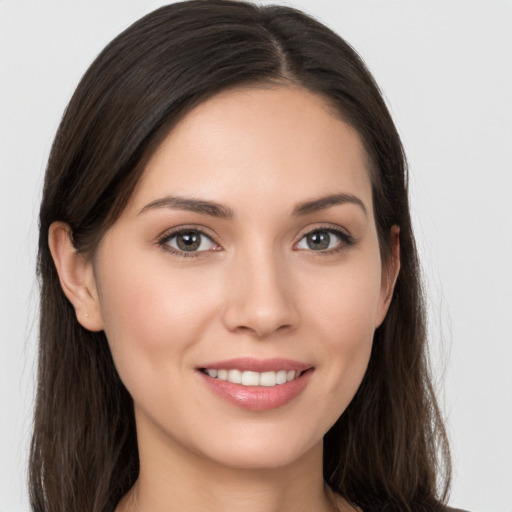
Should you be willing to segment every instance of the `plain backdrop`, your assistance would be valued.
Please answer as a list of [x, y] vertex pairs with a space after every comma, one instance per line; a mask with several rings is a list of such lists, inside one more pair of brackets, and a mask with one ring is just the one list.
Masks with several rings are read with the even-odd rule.
[[[304, 9], [332, 27], [359, 51], [380, 85], [402, 137], [410, 162], [412, 211], [427, 286], [432, 357], [453, 448], [454, 474], [451, 504], [477, 512], [512, 512], [512, 339], [510, 321], [512, 314], [512, 206], [510, 190], [512, 183], [512, 6], [511, 0], [289, 0], [288, 4]], [[34, 395], [38, 292], [34, 274], [37, 237], [37, 215], [45, 164], [61, 114], [83, 72], [106, 43], [142, 15], [166, 2], [155, 0], [0, 0], [0, 469], [0, 512], [27, 512], [26, 463]]]

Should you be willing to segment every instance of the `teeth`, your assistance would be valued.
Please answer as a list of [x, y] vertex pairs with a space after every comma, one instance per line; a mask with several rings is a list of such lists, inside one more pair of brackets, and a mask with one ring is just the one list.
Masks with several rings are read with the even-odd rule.
[[242, 374], [241, 370], [233, 369], [228, 371], [228, 376], [227, 380], [231, 382], [239, 384], [242, 383]]
[[281, 370], [276, 373], [276, 383], [278, 384], [282, 384], [286, 383], [287, 379], [287, 373], [285, 370]]
[[260, 380], [260, 374], [256, 372], [248, 371], [244, 371], [243, 373], [242, 371], [242, 376], [241, 383], [245, 386], [259, 386]]
[[236, 369], [227, 370], [223, 369], [205, 369], [204, 372], [212, 378], [216, 378], [237, 384], [241, 384], [245, 386], [263, 386], [270, 387], [283, 384], [291, 381], [300, 376], [301, 372], [297, 372], [293, 370], [288, 371], [284, 370], [263, 372], [243, 371]]
[[265, 372], [261, 373], [260, 377], [259, 382], [261, 386], [274, 386], [277, 384], [276, 379], [276, 372], [270, 371], [269, 372]]

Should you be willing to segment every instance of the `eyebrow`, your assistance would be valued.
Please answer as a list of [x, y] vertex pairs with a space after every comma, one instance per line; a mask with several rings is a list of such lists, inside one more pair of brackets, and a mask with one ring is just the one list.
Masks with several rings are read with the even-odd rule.
[[300, 203], [295, 207], [293, 213], [297, 216], [304, 216], [321, 211], [333, 206], [345, 204], [355, 204], [361, 208], [367, 217], [367, 210], [362, 200], [355, 195], [344, 193], [340, 193], [338, 194], [333, 194], [316, 199]]
[[[179, 196], [171, 195], [153, 201], [146, 205], [139, 211], [139, 215], [149, 210], [163, 208], [168, 208], [189, 211], [229, 220], [234, 218], [234, 212], [231, 208], [213, 201], [207, 200], [202, 200]], [[360, 207], [366, 216], [368, 211], [361, 199], [354, 195], [344, 193], [340, 193], [321, 197], [316, 199], [298, 203], [293, 210], [293, 216], [304, 216], [324, 210], [336, 205], [349, 204], [354, 204]]]
[[209, 215], [223, 219], [231, 219], [234, 217], [234, 213], [232, 209], [228, 207], [212, 201], [207, 200], [203, 200], [171, 195], [152, 201], [140, 210], [139, 215], [151, 209], [168, 208], [189, 211], [201, 214]]

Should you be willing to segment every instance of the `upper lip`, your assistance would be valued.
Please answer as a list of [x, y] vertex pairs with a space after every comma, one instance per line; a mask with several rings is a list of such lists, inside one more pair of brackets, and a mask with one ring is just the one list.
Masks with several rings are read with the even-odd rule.
[[199, 367], [199, 369], [224, 369], [228, 370], [233, 369], [237, 369], [243, 371], [252, 371], [261, 373], [263, 372], [285, 370], [289, 371], [293, 370], [301, 372], [313, 367], [311, 364], [304, 363], [289, 359], [282, 358], [259, 359], [251, 357], [243, 357], [241, 358], [237, 358], [209, 363]]

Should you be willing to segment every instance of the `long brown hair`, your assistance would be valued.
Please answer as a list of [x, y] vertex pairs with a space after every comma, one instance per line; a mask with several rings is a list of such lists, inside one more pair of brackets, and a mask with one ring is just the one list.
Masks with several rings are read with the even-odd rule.
[[401, 269], [387, 318], [376, 331], [368, 370], [356, 395], [344, 413], [326, 435], [324, 442], [324, 477], [332, 489], [363, 509], [410, 511], [442, 510], [449, 484], [450, 466], [446, 436], [428, 373], [424, 308], [417, 256], [409, 212], [406, 163], [401, 142], [376, 83], [355, 51], [341, 38], [319, 22], [292, 8], [223, 0], [197, 0], [165, 6], [140, 19], [110, 43], [87, 70], [67, 108], [55, 138], [47, 167], [40, 217], [38, 272], [41, 286], [41, 312], [37, 398], [30, 461], [30, 487], [32, 508], [36, 512], [111, 512], [137, 479], [139, 466], [132, 400], [116, 372], [104, 333], [87, 331], [77, 322], [74, 310], [61, 290], [48, 245], [48, 228], [54, 220], [69, 223], [76, 249], [91, 256], [100, 239], [122, 211], [151, 154], [178, 119], [203, 100], [227, 88], [244, 84], [295, 84], [323, 96], [360, 135], [367, 153], [373, 189], [373, 202], [383, 263], [389, 259], [391, 226], [400, 225]]

